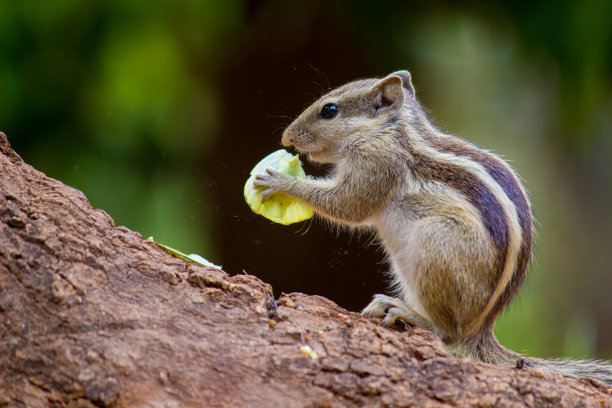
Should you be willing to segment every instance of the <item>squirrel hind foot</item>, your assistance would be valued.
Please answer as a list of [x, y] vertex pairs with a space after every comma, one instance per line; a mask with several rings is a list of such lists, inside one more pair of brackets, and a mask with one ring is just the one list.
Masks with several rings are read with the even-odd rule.
[[386, 327], [406, 327], [397, 323], [401, 322], [406, 325], [414, 326], [436, 332], [434, 324], [428, 319], [418, 313], [408, 304], [400, 299], [380, 294], [377, 294], [369, 304], [362, 310], [362, 315], [372, 317], [383, 317], [381, 324]]

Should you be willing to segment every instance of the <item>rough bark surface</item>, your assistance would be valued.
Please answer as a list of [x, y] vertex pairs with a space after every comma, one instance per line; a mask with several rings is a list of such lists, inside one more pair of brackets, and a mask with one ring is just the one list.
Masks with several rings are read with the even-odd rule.
[[[378, 320], [364, 318], [321, 297], [292, 293], [274, 300], [270, 286], [251, 275], [230, 276], [222, 271], [189, 264], [162, 251], [135, 232], [116, 226], [105, 212], [92, 208], [83, 193], [48, 177], [26, 164], [10, 147], [5, 135], [0, 132], [0, 406], [32, 407], [61, 406], [89, 406], [318, 407], [449, 407], [591, 407], [612, 406], [610, 393], [596, 384], [551, 376], [530, 370], [501, 368], [455, 356], [432, 334], [418, 328], [400, 332], [381, 327]], [[303, 348], [307, 344], [316, 355]]]

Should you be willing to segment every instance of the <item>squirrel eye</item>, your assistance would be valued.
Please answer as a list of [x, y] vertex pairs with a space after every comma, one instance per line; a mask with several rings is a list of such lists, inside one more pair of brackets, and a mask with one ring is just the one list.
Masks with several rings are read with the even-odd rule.
[[321, 117], [325, 118], [326, 119], [330, 119], [336, 116], [339, 110], [338, 106], [332, 103], [327, 103], [329, 104], [324, 105], [320, 113]]

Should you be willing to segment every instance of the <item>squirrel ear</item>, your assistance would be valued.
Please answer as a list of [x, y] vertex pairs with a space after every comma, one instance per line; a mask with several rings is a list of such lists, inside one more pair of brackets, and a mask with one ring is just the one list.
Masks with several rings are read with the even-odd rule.
[[397, 76], [401, 78], [402, 80], [402, 84], [403, 88], [407, 90], [412, 96], [415, 96], [415, 91], [413, 85], [411, 81], [411, 75], [408, 71], [404, 70], [400, 71], [398, 71], [389, 75]]
[[404, 94], [402, 88], [402, 81], [401, 77], [392, 74], [374, 84], [370, 91], [374, 98], [375, 109], [377, 110], [390, 107], [398, 108], [402, 106], [404, 102]]

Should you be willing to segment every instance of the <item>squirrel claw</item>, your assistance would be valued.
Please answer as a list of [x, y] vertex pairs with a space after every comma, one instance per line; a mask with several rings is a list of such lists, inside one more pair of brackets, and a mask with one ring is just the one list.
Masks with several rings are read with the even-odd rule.
[[253, 183], [254, 187], [271, 187], [273, 178], [281, 176], [283, 174], [271, 168], [266, 168], [266, 174], [259, 173], [255, 175]]
[[259, 174], [257, 174], [253, 182], [253, 186], [256, 187], [265, 187], [269, 184], [266, 183], [267, 179], [267, 176]]
[[267, 188], [271, 187], [272, 183], [272, 178], [270, 175], [264, 174], [256, 174], [254, 179], [253, 184], [256, 187], [267, 187]]
[[277, 176], [282, 175], [282, 173], [272, 168], [268, 167], [267, 169], [266, 167], [266, 173], [267, 173], [271, 176]]

